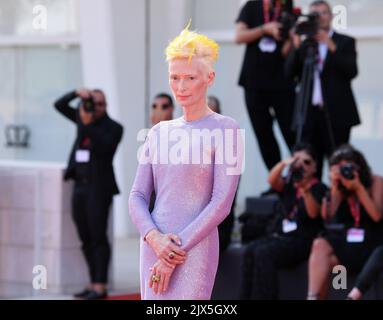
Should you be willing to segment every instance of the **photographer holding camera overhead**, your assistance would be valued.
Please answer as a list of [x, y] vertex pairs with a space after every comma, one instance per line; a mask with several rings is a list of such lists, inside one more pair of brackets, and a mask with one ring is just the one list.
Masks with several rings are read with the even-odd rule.
[[[103, 91], [97, 90], [78, 89], [65, 95], [56, 101], [54, 106], [61, 114], [77, 125], [77, 135], [69, 159], [69, 163], [64, 176], [65, 181], [72, 178], [75, 182], [72, 197], [72, 215], [82, 246], [83, 253], [89, 270], [91, 282], [84, 291], [73, 296], [89, 300], [100, 299], [107, 297], [107, 278], [111, 250], [107, 235], [107, 226], [110, 208], [113, 196], [119, 193], [118, 187], [115, 178], [113, 166], [113, 159], [123, 133], [123, 127], [109, 117], [106, 111], [107, 103]], [[78, 108], [70, 107], [70, 101], [81, 98]]]
[[[272, 234], [248, 244], [245, 251], [242, 269], [241, 299], [278, 299], [278, 272], [279, 268], [291, 267], [306, 260], [309, 256], [312, 242], [322, 229], [322, 222], [320, 216], [320, 209], [322, 200], [328, 188], [316, 178], [316, 157], [314, 151], [309, 145], [301, 144], [294, 148], [293, 157], [279, 162], [271, 171], [268, 179], [270, 184], [279, 194], [282, 205], [282, 213], [276, 212], [278, 223], [274, 223], [276, 228]], [[287, 178], [282, 175], [285, 168], [289, 168]]]
[[326, 226], [326, 230], [322, 236], [314, 240], [309, 261], [309, 284], [308, 299], [326, 299], [330, 274], [334, 266], [339, 265], [345, 266], [348, 272], [356, 272], [360, 271], [372, 252], [382, 242], [381, 225], [383, 206], [383, 178], [372, 174], [367, 162], [361, 152], [349, 145], [343, 145], [334, 152], [330, 159], [330, 175], [331, 185], [330, 194], [323, 200], [321, 214]]
[[[303, 140], [314, 147], [318, 155], [318, 177], [321, 178], [324, 156], [329, 157], [334, 150], [341, 145], [349, 142], [352, 127], [361, 124], [350, 82], [357, 76], [357, 56], [354, 38], [335, 32], [332, 28], [332, 10], [328, 2], [321, 0], [315, 0], [310, 5], [310, 11], [309, 20], [296, 26], [295, 31], [290, 33], [293, 46], [286, 60], [286, 73], [289, 78], [297, 77], [300, 81], [299, 92], [296, 99], [297, 103], [293, 123], [297, 125], [297, 109], [301, 108], [300, 103], [304, 105], [301, 117], [302, 134], [297, 140]], [[308, 63], [312, 67], [307, 67]]]
[[295, 141], [294, 133], [291, 129], [291, 123], [294, 106], [294, 99], [295, 95], [293, 82], [285, 78], [284, 73], [285, 58], [290, 48], [290, 42], [283, 32], [280, 20], [286, 8], [283, 0], [259, 0], [255, 1], [248, 1], [242, 8], [236, 21], [235, 43], [240, 44], [246, 44], [246, 49], [239, 80], [239, 85], [243, 87], [248, 114], [253, 128], [264, 163], [269, 171], [281, 160], [281, 152], [273, 130], [273, 123], [276, 118], [287, 146], [291, 150]]

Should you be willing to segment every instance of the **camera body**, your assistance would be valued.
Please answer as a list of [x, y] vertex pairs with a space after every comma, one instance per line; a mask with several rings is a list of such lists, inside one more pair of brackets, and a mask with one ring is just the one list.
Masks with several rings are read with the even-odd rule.
[[310, 13], [312, 14], [305, 15], [301, 15], [302, 18], [303, 16], [305, 20], [300, 22], [296, 24], [295, 29], [295, 33], [299, 35], [305, 36], [309, 39], [313, 39], [319, 31], [319, 15], [316, 13]]
[[301, 13], [301, 11], [299, 8], [295, 8], [293, 0], [281, 0], [282, 6], [281, 11], [281, 15], [279, 19], [279, 22], [282, 26], [280, 30], [281, 38], [286, 41], [289, 37], [289, 31], [293, 28], [295, 28], [295, 33], [302, 36], [306, 36], [307, 39], [313, 39], [319, 30], [319, 15], [316, 13], [307, 14], [307, 15]]
[[93, 113], [95, 110], [95, 103], [92, 97], [86, 99], [82, 99], [82, 104], [85, 112], [89, 113]]
[[355, 172], [356, 170], [355, 166], [351, 163], [347, 163], [349, 164], [345, 164], [340, 167], [340, 172], [343, 177], [348, 180], [353, 180], [355, 176]]
[[301, 166], [292, 166], [290, 170], [290, 178], [289, 180], [293, 183], [298, 183], [302, 181], [304, 177], [304, 168]]

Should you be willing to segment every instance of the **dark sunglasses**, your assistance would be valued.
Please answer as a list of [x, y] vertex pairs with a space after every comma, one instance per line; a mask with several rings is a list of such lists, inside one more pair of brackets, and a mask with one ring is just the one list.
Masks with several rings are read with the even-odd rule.
[[152, 105], [152, 109], [156, 109], [158, 105], [162, 110], [164, 110], [168, 109], [172, 106], [171, 105], [167, 103], [168, 104], [164, 104], [160, 105], [154, 104]]

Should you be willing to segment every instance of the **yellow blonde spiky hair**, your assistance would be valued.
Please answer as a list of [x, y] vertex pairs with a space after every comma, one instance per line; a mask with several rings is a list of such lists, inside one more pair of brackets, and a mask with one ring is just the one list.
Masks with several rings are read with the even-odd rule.
[[171, 41], [165, 51], [166, 55], [166, 60], [169, 61], [179, 58], [188, 58], [190, 62], [193, 57], [199, 57], [208, 60], [212, 63], [218, 60], [219, 46], [214, 40], [210, 39], [206, 36], [189, 30], [191, 23], [191, 19], [188, 24], [182, 32], [175, 38]]

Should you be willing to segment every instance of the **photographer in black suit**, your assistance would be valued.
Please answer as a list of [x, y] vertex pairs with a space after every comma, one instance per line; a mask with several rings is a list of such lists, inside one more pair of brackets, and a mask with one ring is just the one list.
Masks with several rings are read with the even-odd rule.
[[[318, 176], [321, 178], [324, 155], [328, 156], [339, 146], [349, 141], [352, 126], [361, 124], [351, 86], [352, 79], [356, 77], [358, 72], [357, 65], [357, 56], [354, 38], [340, 34], [332, 30], [331, 25], [333, 17], [331, 7], [326, 1], [318, 0], [310, 4], [310, 12], [318, 15], [317, 21], [319, 30], [314, 37], [317, 47], [317, 58], [312, 81], [309, 88], [310, 96], [303, 132], [303, 140], [314, 147], [318, 155]], [[306, 40], [302, 42], [300, 36], [292, 34], [294, 46], [287, 58], [286, 65], [287, 76], [301, 78], [304, 61], [309, 42]]]
[[[77, 128], [77, 136], [70, 155], [68, 166], [65, 173], [65, 180], [72, 178], [75, 182], [72, 198], [72, 214], [82, 245], [83, 252], [89, 269], [91, 284], [82, 292], [75, 294], [75, 297], [91, 300], [105, 298], [107, 294], [107, 284], [108, 268], [110, 257], [110, 246], [107, 236], [107, 227], [109, 211], [113, 196], [119, 193], [115, 178], [113, 167], [113, 158], [123, 133], [123, 127], [108, 117], [106, 110], [107, 105], [104, 93], [100, 90], [79, 89], [65, 95], [55, 102], [54, 106], [64, 116], [76, 124]], [[68, 104], [77, 97], [81, 99], [79, 108], [73, 108]]]

